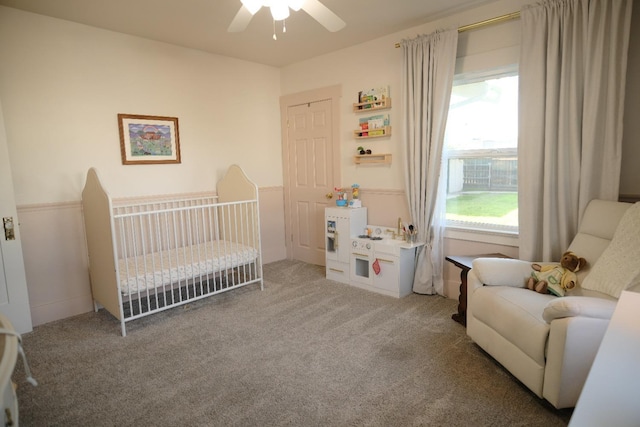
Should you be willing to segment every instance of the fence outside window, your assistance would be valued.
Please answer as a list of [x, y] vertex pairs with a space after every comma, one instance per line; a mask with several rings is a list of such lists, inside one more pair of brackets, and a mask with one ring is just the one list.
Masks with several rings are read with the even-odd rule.
[[448, 167], [447, 194], [452, 195], [473, 191], [495, 192], [506, 191], [517, 192], [518, 177], [517, 168], [517, 149], [482, 149], [480, 150], [462, 150], [450, 152], [448, 156]]

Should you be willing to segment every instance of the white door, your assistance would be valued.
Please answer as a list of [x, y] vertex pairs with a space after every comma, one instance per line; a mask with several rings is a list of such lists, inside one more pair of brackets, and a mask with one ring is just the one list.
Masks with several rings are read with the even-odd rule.
[[324, 211], [326, 206], [335, 206], [335, 202], [327, 197], [333, 190], [339, 180], [339, 166], [336, 131], [337, 124], [335, 118], [338, 99], [310, 93], [308, 101], [302, 102], [293, 98], [284, 99], [281, 103], [284, 119], [283, 144], [285, 187], [285, 212], [287, 239], [287, 257], [319, 265], [325, 265], [325, 234]]
[[8, 318], [19, 333], [31, 332], [32, 324], [22, 251], [17, 214], [15, 203], [10, 165], [7, 146], [7, 142], [1, 105], [0, 106], [0, 217], [2, 221], [2, 227], [0, 231], [0, 312]]

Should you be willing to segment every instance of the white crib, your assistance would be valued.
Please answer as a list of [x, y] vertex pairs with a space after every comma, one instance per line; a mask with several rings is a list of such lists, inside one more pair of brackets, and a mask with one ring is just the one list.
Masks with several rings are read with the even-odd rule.
[[89, 169], [82, 195], [83, 212], [89, 259], [90, 278], [95, 310], [103, 307], [120, 321], [122, 336], [126, 336], [126, 322], [229, 290], [256, 283], [263, 289], [258, 194], [257, 186], [250, 181], [239, 166], [232, 165], [217, 186], [217, 196], [175, 200], [164, 200], [137, 204], [114, 203], [102, 184], [95, 168]]

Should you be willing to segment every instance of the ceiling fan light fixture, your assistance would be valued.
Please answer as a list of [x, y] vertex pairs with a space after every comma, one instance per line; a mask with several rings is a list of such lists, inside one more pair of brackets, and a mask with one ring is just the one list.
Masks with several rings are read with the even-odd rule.
[[306, 1], [304, 0], [288, 0], [288, 5], [291, 9], [295, 11], [299, 11], [304, 3]]
[[261, 0], [241, 0], [241, 2], [246, 9], [253, 15], [259, 11], [263, 5]]
[[274, 20], [278, 21], [283, 20], [289, 17], [290, 13], [289, 12], [289, 8], [286, 2], [280, 1], [272, 1], [270, 7], [271, 13]]
[[303, 10], [321, 25], [331, 32], [335, 32], [340, 30], [345, 27], [346, 23], [328, 8], [319, 0], [240, 0], [242, 5], [233, 19], [227, 30], [229, 32], [240, 32], [246, 29], [253, 16], [263, 7], [270, 9], [274, 21], [283, 21], [283, 32], [285, 32], [284, 20], [290, 16], [289, 8], [294, 11]]

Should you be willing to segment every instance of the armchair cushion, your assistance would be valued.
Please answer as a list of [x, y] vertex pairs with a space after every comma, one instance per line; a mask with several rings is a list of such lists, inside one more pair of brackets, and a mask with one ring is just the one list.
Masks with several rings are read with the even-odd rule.
[[540, 366], [544, 366], [545, 354], [545, 345], [548, 335], [550, 326], [542, 317], [543, 311], [549, 301], [557, 298], [549, 294], [542, 294], [523, 288], [518, 288], [511, 286], [485, 286], [473, 291], [473, 317], [478, 320], [499, 334], [522, 351], [526, 355]]
[[474, 272], [482, 284], [492, 286], [501, 286], [524, 287], [525, 281], [530, 275], [532, 270], [531, 263], [526, 261], [516, 259], [496, 258], [478, 258], [473, 261], [472, 266]]
[[556, 319], [567, 317], [574, 317], [579, 316], [603, 319], [610, 319], [616, 306], [616, 301], [599, 298], [579, 296], [567, 296], [569, 297], [554, 299], [548, 302], [543, 312], [543, 319], [548, 323]]
[[585, 289], [597, 291], [618, 298], [623, 290], [635, 285], [640, 281], [640, 244], [640, 203], [636, 203], [625, 212], [617, 227], [610, 243], [595, 263], [581, 285]]

